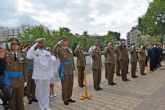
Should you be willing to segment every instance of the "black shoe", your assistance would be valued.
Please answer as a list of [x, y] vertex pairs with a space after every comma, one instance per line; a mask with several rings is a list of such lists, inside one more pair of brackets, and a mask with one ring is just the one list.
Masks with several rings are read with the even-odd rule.
[[100, 89], [98, 88], [93, 88], [97, 91], [100, 91]]
[[109, 83], [109, 85], [113, 86], [117, 84], [115, 83]]
[[122, 75], [120, 74], [116, 74], [116, 76], [120, 77]]
[[79, 85], [80, 88], [82, 88], [86, 85]]
[[30, 100], [29, 99], [28, 104], [32, 104], [32, 102], [34, 101]]
[[36, 99], [32, 99], [33, 102], [38, 102], [38, 100]]
[[102, 90], [104, 89], [100, 87], [97, 89]]
[[68, 99], [68, 102], [72, 102], [75, 103], [76, 101], [72, 99]]
[[122, 81], [126, 82], [131, 80], [128, 79], [125, 79], [123, 80]]
[[141, 75], [146, 75], [146, 73], [142, 73]]
[[65, 100], [64, 103], [65, 105], [69, 105], [69, 101], [67, 100]]
[[132, 76], [132, 78], [138, 78], [138, 76]]

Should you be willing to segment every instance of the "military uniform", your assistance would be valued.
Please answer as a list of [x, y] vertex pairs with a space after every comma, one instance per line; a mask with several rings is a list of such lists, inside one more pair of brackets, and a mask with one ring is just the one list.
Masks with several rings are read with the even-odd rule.
[[136, 73], [137, 60], [137, 54], [135, 48], [134, 47], [130, 49], [130, 53], [131, 57], [130, 61], [131, 63], [131, 74], [132, 78], [133, 78], [137, 77], [135, 71]]
[[[12, 110], [24, 110], [24, 104], [23, 100], [24, 90], [24, 82], [26, 81], [23, 71], [24, 73], [25, 67], [24, 69], [25, 64], [24, 60], [25, 58], [21, 53], [17, 52], [16, 54], [16, 58], [14, 58], [14, 53], [10, 52], [8, 54], [7, 52], [6, 61], [6, 73], [4, 74], [8, 74], [10, 82], [11, 82], [11, 85], [13, 89], [13, 95], [10, 101], [9, 100], [9, 105], [11, 109]], [[9, 76], [10, 74], [11, 76], [11, 77]]]
[[119, 58], [120, 62], [121, 72], [122, 80], [124, 81], [128, 81], [127, 77], [128, 69], [128, 61], [129, 61], [128, 57], [128, 53], [127, 48], [123, 45], [121, 45], [119, 46], [120, 54]]
[[85, 85], [83, 84], [84, 78], [84, 74], [86, 62], [85, 58], [85, 54], [84, 54], [82, 49], [78, 48], [76, 48], [74, 52], [77, 57], [77, 62], [78, 76], [78, 81], [79, 87], [83, 87]]
[[106, 57], [105, 56], [106, 60], [105, 58], [105, 62], [107, 69], [106, 67], [107, 71], [108, 84], [112, 85], [116, 84], [113, 82], [114, 77], [115, 63], [114, 49], [111, 47], [107, 46], [106, 48], [105, 46], [105, 53], [104, 53]]
[[27, 72], [26, 70], [27, 81], [27, 85], [25, 89], [25, 93], [29, 101], [28, 103], [31, 104], [33, 100], [34, 101], [37, 102], [35, 94], [36, 86], [34, 80], [35, 79], [32, 79], [33, 65], [33, 60], [26, 59], [26, 64]]
[[139, 59], [140, 73], [141, 75], [145, 75], [144, 71], [145, 69], [146, 55], [145, 49], [141, 48], [139, 50]]
[[[66, 64], [64, 68], [64, 80], [61, 80], [62, 88], [62, 98], [64, 101], [67, 100], [71, 99], [72, 95], [73, 86], [74, 70], [75, 68], [73, 63], [69, 63], [71, 64]], [[69, 61], [74, 62], [73, 58], [73, 54], [72, 51], [67, 48], [65, 48], [61, 46], [58, 50], [58, 51], [57, 53], [60, 60], [60, 63], [63, 64]]]
[[121, 67], [120, 69], [120, 62], [119, 58], [120, 54], [120, 50], [119, 46], [116, 46], [115, 49], [115, 71], [117, 76], [121, 76], [120, 71]]
[[94, 49], [91, 54], [92, 59], [92, 63], [93, 77], [94, 87], [97, 91], [100, 87], [101, 79], [101, 71], [102, 63], [101, 56], [100, 52], [96, 52]]

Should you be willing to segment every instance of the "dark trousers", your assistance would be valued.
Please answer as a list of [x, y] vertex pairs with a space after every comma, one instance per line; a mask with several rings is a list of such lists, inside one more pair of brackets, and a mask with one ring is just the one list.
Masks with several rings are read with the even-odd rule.
[[107, 71], [108, 77], [108, 84], [112, 84], [113, 82], [114, 76], [115, 64], [108, 63], [107, 66], [108, 66], [107, 70], [109, 71]]
[[84, 79], [84, 75], [85, 67], [77, 67], [78, 71], [78, 82], [79, 86], [83, 86]]
[[100, 87], [101, 79], [101, 69], [93, 69], [93, 76], [94, 88], [96, 89]]
[[120, 69], [121, 69], [120, 65], [120, 61], [118, 60], [117, 59], [115, 63], [115, 67], [116, 75], [119, 76], [120, 74]]
[[126, 80], [127, 79], [128, 65], [128, 61], [122, 61], [124, 60], [120, 61], [121, 72], [122, 80]]
[[131, 62], [131, 75], [132, 77], [136, 76], [136, 70], [137, 62]]
[[140, 74], [144, 74], [145, 66], [145, 61], [139, 61], [140, 73]]
[[27, 96], [28, 100], [35, 99], [36, 99], [35, 93], [36, 87], [35, 82], [30, 75], [28, 78], [27, 85], [25, 89], [25, 92]]
[[24, 110], [24, 104], [23, 99], [24, 91], [24, 87], [21, 87], [17, 88], [13, 88], [13, 94], [11, 100], [9, 101], [9, 105], [11, 110]]
[[150, 71], [153, 71], [155, 67], [154, 62], [155, 61], [150, 59], [150, 63], [149, 61], [150, 65]]
[[73, 83], [73, 79], [74, 75], [65, 75], [64, 78], [65, 79], [61, 81], [62, 87], [62, 98], [63, 100], [67, 100], [71, 98], [72, 97]]
[[108, 69], [107, 71], [108, 67], [108, 66], [105, 62], [105, 76], [106, 80], [108, 76], [107, 77], [108, 73]]

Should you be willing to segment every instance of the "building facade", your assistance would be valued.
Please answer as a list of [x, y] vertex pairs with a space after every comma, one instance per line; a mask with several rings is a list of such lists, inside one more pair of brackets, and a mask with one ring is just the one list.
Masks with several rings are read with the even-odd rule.
[[16, 37], [20, 34], [26, 29], [32, 27], [29, 25], [22, 25], [18, 27], [9, 27], [11, 28], [7, 27], [0, 27], [0, 42], [5, 42], [12, 37]]
[[130, 48], [131, 46], [131, 44], [136, 43], [137, 38], [141, 35], [141, 32], [135, 27], [133, 27], [130, 32], [127, 33], [127, 47]]

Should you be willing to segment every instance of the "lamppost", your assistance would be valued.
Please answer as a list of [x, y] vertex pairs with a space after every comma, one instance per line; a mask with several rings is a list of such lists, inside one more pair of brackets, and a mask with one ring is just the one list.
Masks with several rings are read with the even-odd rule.
[[165, 24], [165, 13], [164, 12], [161, 12], [157, 13], [155, 17], [156, 21], [155, 23], [160, 25], [160, 30], [161, 34], [160, 32], [161, 37], [160, 35], [161, 39], [161, 43], [163, 44], [163, 27]]

